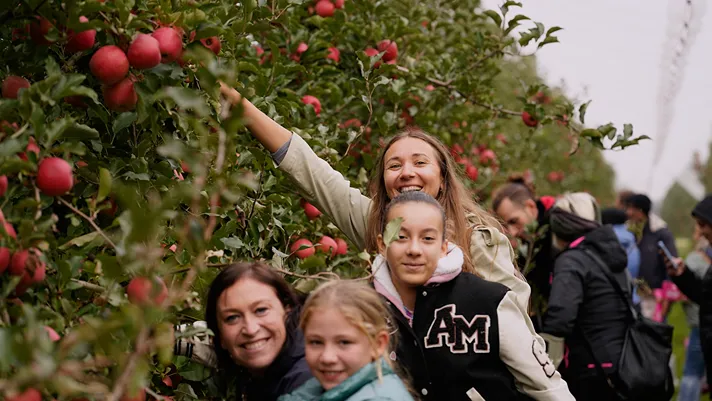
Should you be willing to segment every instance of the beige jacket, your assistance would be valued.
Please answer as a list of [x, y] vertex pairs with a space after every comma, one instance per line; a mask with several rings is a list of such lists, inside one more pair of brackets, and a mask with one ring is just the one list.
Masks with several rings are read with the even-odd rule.
[[[349, 181], [325, 161], [318, 157], [307, 143], [297, 134], [293, 134], [289, 148], [279, 168], [291, 176], [300, 188], [302, 194], [322, 212], [331, 217], [337, 227], [360, 249], [364, 249], [368, 214], [372, 201], [357, 189], [351, 187]], [[474, 226], [473, 230], [470, 249], [471, 258], [476, 271], [486, 280], [500, 283], [511, 289], [516, 295], [517, 303], [521, 311], [526, 317], [532, 333], [533, 327], [527, 313], [531, 289], [524, 280], [516, 276], [513, 262], [515, 255], [508, 238], [497, 229], [484, 226]]]

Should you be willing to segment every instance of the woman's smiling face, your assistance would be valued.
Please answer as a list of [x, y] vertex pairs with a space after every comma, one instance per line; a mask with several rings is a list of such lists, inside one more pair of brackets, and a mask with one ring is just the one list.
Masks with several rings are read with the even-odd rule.
[[220, 331], [221, 346], [229, 352], [235, 363], [246, 368], [253, 373], [258, 373], [263, 371], [272, 364], [283, 347], [286, 340], [286, 329], [285, 324], [287, 312], [280, 301], [274, 288], [252, 278], [246, 277], [236, 282], [222, 293], [217, 303], [218, 326]]
[[383, 166], [384, 172], [383, 177], [387, 195], [391, 199], [403, 192], [414, 190], [422, 191], [437, 198], [442, 186], [442, 177], [439, 158], [431, 145], [420, 139], [409, 137], [405, 137], [392, 144], [385, 154]]

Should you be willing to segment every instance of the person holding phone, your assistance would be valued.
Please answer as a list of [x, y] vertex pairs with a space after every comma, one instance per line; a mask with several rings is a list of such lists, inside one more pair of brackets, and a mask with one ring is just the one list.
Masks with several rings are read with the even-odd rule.
[[[699, 305], [699, 327], [702, 350], [706, 366], [712, 366], [712, 269], [708, 268], [704, 276], [699, 277], [684, 263], [682, 259], [671, 255], [663, 248], [659, 251], [665, 262], [668, 274], [685, 296]], [[708, 195], [693, 208], [692, 215], [700, 234], [708, 241], [712, 241], [712, 194]], [[712, 380], [712, 369], [707, 369], [707, 376], [708, 383]]]

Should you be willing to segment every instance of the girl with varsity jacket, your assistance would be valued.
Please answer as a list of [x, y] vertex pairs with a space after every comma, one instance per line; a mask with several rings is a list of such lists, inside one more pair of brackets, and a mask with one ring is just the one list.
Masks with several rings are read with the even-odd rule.
[[520, 400], [525, 399], [548, 400], [575, 400], [546, 353], [543, 341], [528, 330], [526, 319], [517, 305], [516, 294], [503, 285], [487, 281], [473, 274], [462, 271], [463, 253], [459, 248], [445, 240], [446, 217], [441, 205], [429, 195], [417, 190], [395, 196], [385, 210], [384, 222], [401, 219], [400, 228], [395, 238], [378, 237], [380, 254], [373, 263], [374, 287], [387, 301], [392, 313], [394, 332], [398, 333], [397, 349], [389, 357], [400, 364], [409, 375], [416, 391], [426, 400]]

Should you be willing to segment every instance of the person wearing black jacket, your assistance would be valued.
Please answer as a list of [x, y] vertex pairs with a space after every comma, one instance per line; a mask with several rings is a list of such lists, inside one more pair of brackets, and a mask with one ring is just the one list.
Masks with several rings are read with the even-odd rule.
[[[598, 360], [608, 377], [615, 377], [629, 321], [627, 306], [611, 284], [602, 269], [588, 252], [592, 253], [602, 260], [623, 289], [630, 289], [626, 272], [627, 256], [611, 226], [602, 226], [600, 211], [593, 197], [585, 193], [566, 194], [557, 201], [551, 211], [551, 228], [555, 241], [555, 248], [562, 250], [556, 257], [548, 309], [544, 318], [542, 336], [547, 340], [551, 357], [558, 366], [572, 393], [577, 400], [614, 400], [618, 398], [596, 366]], [[564, 342], [569, 351], [564, 358]]]
[[546, 308], [546, 302], [549, 296], [551, 277], [553, 266], [553, 257], [551, 251], [552, 238], [549, 226], [549, 212], [555, 201], [554, 197], [549, 196], [535, 197], [534, 189], [521, 177], [516, 176], [510, 178], [507, 183], [495, 190], [492, 202], [492, 209], [503, 222], [504, 227], [510, 236], [518, 238], [523, 246], [514, 246], [518, 251], [517, 265], [532, 288], [531, 307], [532, 320], [538, 332], [541, 327], [541, 319]]
[[[712, 337], [712, 269], [708, 269], [704, 276], [700, 278], [689, 269], [679, 257], [671, 261], [661, 252], [666, 263], [668, 274], [685, 296], [699, 305], [699, 321], [700, 339], [707, 372], [707, 382], [712, 384]], [[700, 232], [707, 240], [712, 242], [712, 193], [698, 203], [692, 211], [692, 215]]]

